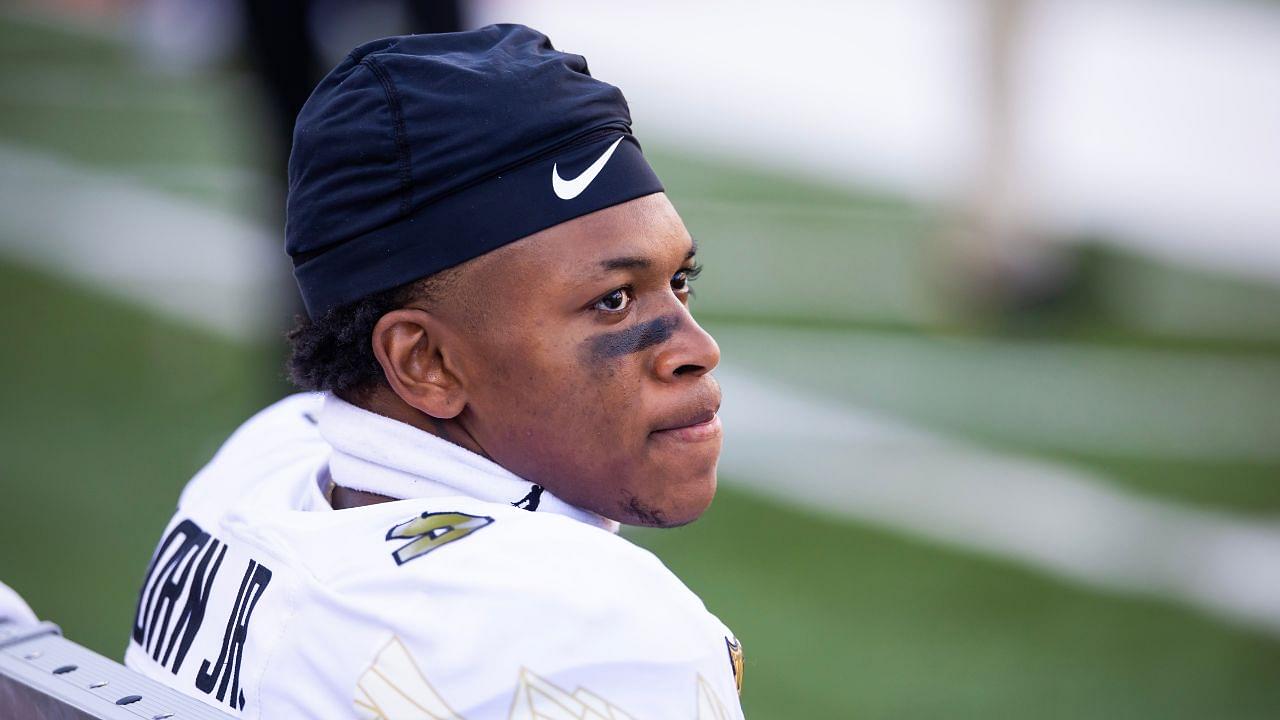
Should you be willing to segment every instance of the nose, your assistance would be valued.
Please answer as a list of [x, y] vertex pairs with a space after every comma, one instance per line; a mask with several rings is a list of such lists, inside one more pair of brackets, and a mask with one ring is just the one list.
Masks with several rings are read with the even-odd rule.
[[699, 326], [686, 309], [677, 328], [669, 340], [663, 344], [655, 357], [655, 372], [659, 379], [665, 382], [677, 382], [683, 379], [700, 377], [710, 372], [719, 364], [720, 352], [718, 345], [712, 336]]

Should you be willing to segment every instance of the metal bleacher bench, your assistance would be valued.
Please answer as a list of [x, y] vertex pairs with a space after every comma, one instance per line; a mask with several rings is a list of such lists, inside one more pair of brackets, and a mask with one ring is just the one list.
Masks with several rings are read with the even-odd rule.
[[230, 716], [202, 702], [156, 682], [61, 636], [59, 628], [55, 624], [18, 625], [0, 622], [0, 720], [139, 720], [230, 720]]

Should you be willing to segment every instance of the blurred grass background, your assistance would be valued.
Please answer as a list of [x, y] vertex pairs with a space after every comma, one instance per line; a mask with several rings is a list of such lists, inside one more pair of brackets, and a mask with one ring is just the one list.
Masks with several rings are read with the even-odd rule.
[[[696, 238], [706, 267], [694, 308], [735, 363], [995, 449], [1087, 469], [1144, 494], [1240, 513], [1271, 516], [1280, 508], [1280, 462], [1257, 450], [1280, 439], [1280, 288], [1177, 267], [1086, 242], [1075, 251], [1076, 281], [1068, 294], [1041, 308], [1011, 316], [967, 313], [945, 289], [942, 214], [890, 197], [818, 185], [690, 155], [649, 140], [649, 154]], [[747, 651], [744, 707], [749, 717], [1275, 717], [1280, 710], [1280, 641], [1169, 603], [1092, 591], [1020, 567], [755, 497], [726, 480], [710, 513], [693, 526], [672, 531], [631, 531], [631, 538], [657, 552], [743, 640]], [[121, 658], [141, 574], [183, 484], [236, 425], [267, 402], [279, 347], [217, 337], [96, 289], [0, 256], [0, 331], [5, 339], [0, 359], [0, 576], [71, 637], [111, 657]], [[271, 223], [263, 159], [250, 134], [257, 118], [237, 68], [188, 76], [147, 69], [118, 40], [0, 14], [0, 142], [130, 178], [238, 214]], [[1238, 457], [1179, 451], [1177, 418], [1213, 418], [1203, 432], [1216, 447], [1239, 445]], [[53, 195], [42, 212], [60, 211]]]

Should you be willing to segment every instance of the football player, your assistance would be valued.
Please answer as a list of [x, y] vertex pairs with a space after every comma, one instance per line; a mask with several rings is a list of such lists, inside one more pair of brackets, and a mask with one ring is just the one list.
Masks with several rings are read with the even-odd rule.
[[290, 163], [287, 245], [308, 315], [292, 333], [291, 377], [306, 391], [265, 409], [237, 430], [185, 490], [146, 572], [127, 653], [127, 665], [234, 714], [257, 718], [739, 718], [742, 657], [739, 641], [657, 558], [616, 535], [620, 523], [667, 527], [696, 520], [713, 499], [721, 440], [716, 344], [688, 313], [690, 286], [697, 274], [696, 247], [631, 133], [629, 111], [620, 90], [591, 76], [582, 57], [556, 51], [545, 36], [521, 25], [502, 25], [471, 32], [389, 38], [358, 47], [321, 82], [299, 116]]

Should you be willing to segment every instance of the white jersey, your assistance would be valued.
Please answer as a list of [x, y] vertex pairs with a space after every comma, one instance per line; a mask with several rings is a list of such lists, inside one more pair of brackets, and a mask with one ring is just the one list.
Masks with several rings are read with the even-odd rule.
[[35, 625], [39, 622], [32, 610], [18, 593], [2, 582], [0, 582], [0, 624], [29, 625]]
[[[297, 395], [275, 404], [243, 425], [189, 484], [146, 572], [125, 661], [129, 667], [238, 716], [257, 718], [438, 718], [715, 719], [740, 718], [741, 647], [731, 633], [656, 557], [615, 534], [616, 524], [562, 502], [486, 459], [406, 425], [356, 408], [328, 395]], [[405, 499], [335, 512], [324, 492], [334, 479], [346, 487], [388, 492]]]

